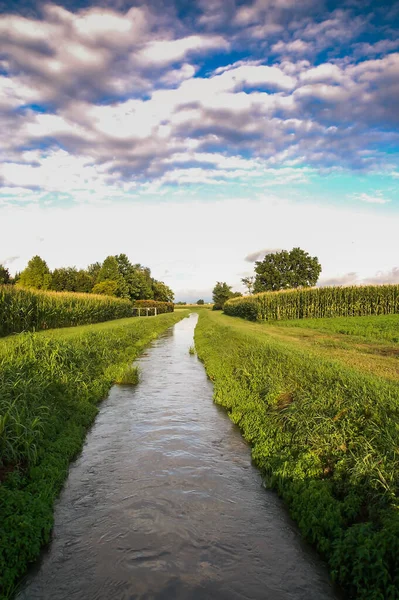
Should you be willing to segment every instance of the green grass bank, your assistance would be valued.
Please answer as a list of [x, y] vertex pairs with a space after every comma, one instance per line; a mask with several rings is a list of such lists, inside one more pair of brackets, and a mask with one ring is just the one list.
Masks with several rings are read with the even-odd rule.
[[315, 545], [328, 564], [332, 578], [345, 590], [347, 597], [365, 600], [399, 600], [399, 446], [399, 388], [397, 383], [349, 366], [340, 360], [317, 354], [317, 350], [268, 334], [268, 326], [253, 324], [210, 311], [201, 311], [195, 334], [196, 350], [214, 384], [214, 401], [225, 407], [232, 421], [238, 424], [246, 440], [251, 444], [253, 459], [264, 475], [269, 486], [277, 490], [284, 500], [306, 539]]
[[53, 521], [53, 504], [67, 475], [69, 462], [80, 452], [88, 428], [92, 423], [98, 411], [97, 403], [105, 397], [114, 381], [123, 381], [123, 373], [146, 345], [169, 327], [185, 317], [187, 313], [180, 311], [142, 319], [136, 318], [124, 319], [88, 326], [11, 336], [0, 341], [0, 599], [11, 598], [15, 592], [15, 586], [30, 562], [36, 559], [41, 548], [49, 539]]
[[354, 337], [367, 341], [376, 342], [387, 342], [393, 344], [399, 344], [399, 313], [392, 315], [379, 315], [377, 319], [375, 316], [351, 317], [352, 318], [343, 317], [312, 319], [303, 319], [283, 321], [277, 321], [272, 325], [280, 327], [293, 327], [300, 328], [304, 330], [311, 329], [330, 334], [336, 334]]

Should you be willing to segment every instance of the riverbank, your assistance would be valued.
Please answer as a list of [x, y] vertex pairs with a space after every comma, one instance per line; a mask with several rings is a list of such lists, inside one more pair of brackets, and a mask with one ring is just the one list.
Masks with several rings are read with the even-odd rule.
[[197, 315], [192, 315], [166, 331], [137, 360], [141, 381], [135, 386], [113, 386], [88, 434], [82, 452], [70, 467], [68, 479], [56, 504], [51, 543], [19, 590], [17, 600], [145, 599], [158, 600], [226, 600], [250, 598], [254, 600], [337, 600], [324, 566], [301, 538], [277, 495], [263, 488], [260, 473], [250, 462], [250, 448], [222, 409], [212, 402], [213, 387], [198, 359], [188, 351], [192, 344]]
[[[399, 468], [397, 441], [399, 425], [399, 388], [394, 377], [384, 377], [381, 361], [373, 371], [373, 356], [362, 349], [351, 348], [348, 334], [341, 342], [337, 339], [327, 348], [325, 331], [323, 341], [308, 329], [277, 327], [250, 323], [215, 312], [201, 311], [195, 334], [196, 350], [215, 386], [214, 401], [226, 408], [232, 421], [237, 423], [252, 447], [252, 457], [271, 487], [275, 488], [283, 498], [306, 539], [316, 546], [328, 563], [333, 579], [345, 589], [349, 597], [365, 600], [397, 600], [399, 596], [399, 513], [397, 472]], [[386, 356], [387, 364], [395, 357]]]
[[0, 444], [2, 463], [0, 491], [0, 598], [12, 597], [15, 584], [25, 571], [28, 564], [38, 556], [41, 546], [48, 541], [53, 523], [53, 505], [68, 472], [68, 464], [80, 451], [87, 431], [98, 411], [96, 404], [105, 397], [112, 384], [148, 343], [188, 314], [181, 311], [144, 319], [130, 318], [95, 325], [30, 334], [21, 334], [1, 340], [0, 347]]

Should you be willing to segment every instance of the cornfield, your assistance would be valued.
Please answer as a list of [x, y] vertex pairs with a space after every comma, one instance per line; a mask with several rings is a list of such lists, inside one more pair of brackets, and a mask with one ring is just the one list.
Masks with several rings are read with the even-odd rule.
[[381, 285], [373, 286], [333, 287], [299, 289], [276, 292], [267, 292], [249, 296], [235, 298], [227, 301], [224, 306], [224, 312], [229, 315], [241, 317], [250, 320], [277, 320], [330, 317], [379, 315], [399, 313], [399, 285]]
[[34, 291], [11, 286], [0, 286], [0, 337], [13, 333], [89, 324], [121, 318], [133, 316], [132, 305], [131, 301], [106, 296], [80, 293]]

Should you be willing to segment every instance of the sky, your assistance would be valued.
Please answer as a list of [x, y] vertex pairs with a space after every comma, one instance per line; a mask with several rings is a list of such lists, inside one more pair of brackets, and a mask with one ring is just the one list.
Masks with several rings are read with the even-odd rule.
[[123, 0], [68, 0], [56, 3], [27, 0], [0, 0], [0, 261], [13, 273], [24, 268], [33, 255], [40, 254], [52, 269], [63, 266], [84, 267], [111, 254], [126, 253], [133, 263], [141, 262], [175, 291], [177, 301], [209, 300], [216, 281], [224, 281], [243, 292], [241, 278], [253, 274], [254, 262], [269, 252], [299, 246], [322, 262], [321, 285], [399, 282], [399, 1], [247, 0], [155, 0], [142, 3]]

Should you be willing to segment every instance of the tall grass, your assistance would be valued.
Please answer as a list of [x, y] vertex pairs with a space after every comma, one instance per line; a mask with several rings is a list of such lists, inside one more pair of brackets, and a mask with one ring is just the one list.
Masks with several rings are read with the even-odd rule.
[[0, 336], [21, 332], [89, 324], [126, 317], [133, 315], [132, 304], [129, 300], [125, 300], [108, 296], [78, 293], [33, 291], [11, 286], [0, 286]]
[[69, 330], [66, 335], [46, 333], [26, 333], [3, 340], [0, 346], [0, 598], [11, 598], [15, 583], [24, 572], [28, 563], [36, 558], [43, 543], [48, 541], [52, 525], [52, 508], [67, 473], [69, 461], [79, 452], [87, 429], [97, 414], [97, 403], [104, 398], [113, 382], [121, 378], [143, 347], [163, 331], [184, 317], [185, 313], [160, 315], [151, 319], [132, 319], [81, 328], [74, 336]]
[[269, 485], [277, 490], [286, 502], [305, 537], [317, 547], [328, 563], [332, 577], [345, 589], [349, 597], [365, 600], [399, 600], [399, 453], [398, 444], [399, 422], [399, 389], [397, 385], [302, 351], [214, 313], [202, 311], [195, 333], [195, 342], [199, 358], [204, 361], [207, 372], [214, 384], [214, 400], [228, 410], [230, 418], [239, 425], [245, 438], [251, 443], [253, 459], [262, 471]]
[[399, 313], [399, 285], [383, 285], [379, 286], [361, 286], [312, 288], [262, 293], [250, 296], [235, 298], [227, 301], [224, 306], [224, 312], [229, 315], [241, 317], [250, 320], [275, 320], [349, 316], [358, 316], [392, 314]]

